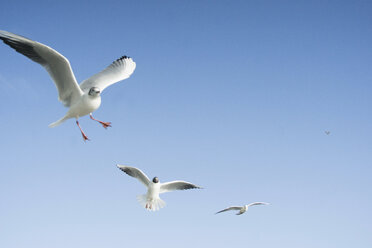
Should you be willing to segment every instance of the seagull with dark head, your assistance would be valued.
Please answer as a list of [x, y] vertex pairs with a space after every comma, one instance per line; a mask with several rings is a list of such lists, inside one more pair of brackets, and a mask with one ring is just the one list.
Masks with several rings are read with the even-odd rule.
[[81, 128], [79, 123], [78, 118], [89, 114], [91, 119], [97, 121], [105, 128], [110, 127], [111, 123], [98, 120], [92, 116], [92, 112], [98, 109], [101, 103], [101, 98], [100, 93], [107, 87], [115, 83], [128, 78], [134, 71], [136, 67], [136, 63], [129, 57], [123, 56], [115, 61], [104, 70], [83, 81], [80, 85], [78, 84], [68, 60], [62, 55], [53, 49], [43, 44], [9, 32], [0, 30], [0, 40], [22, 54], [43, 66], [52, 78], [58, 91], [60, 101], [69, 109], [65, 116], [48, 126], [54, 127], [71, 118], [75, 118], [84, 140], [89, 140]]
[[246, 212], [250, 206], [261, 205], [267, 205], [270, 203], [262, 202], [254, 202], [247, 205], [241, 206], [235, 206], [229, 207], [218, 212], [216, 214], [227, 211], [236, 210], [240, 211], [235, 215], [240, 215]]
[[151, 181], [140, 169], [133, 167], [122, 165], [117, 165], [118, 168], [130, 176], [135, 178], [139, 180], [147, 189], [147, 194], [137, 196], [138, 200], [143, 207], [150, 211], [154, 211], [158, 210], [166, 205], [164, 201], [160, 199], [159, 194], [176, 190], [197, 189], [202, 188], [189, 182], [181, 181], [173, 181], [164, 183], [160, 183], [159, 178], [155, 176]]

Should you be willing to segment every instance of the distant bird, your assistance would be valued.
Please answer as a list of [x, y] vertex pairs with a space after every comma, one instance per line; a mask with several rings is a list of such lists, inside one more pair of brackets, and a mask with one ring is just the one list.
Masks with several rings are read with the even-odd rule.
[[250, 206], [259, 205], [269, 205], [269, 203], [261, 202], [253, 202], [255, 203], [251, 203], [247, 205], [241, 206], [235, 206], [229, 207], [218, 212], [216, 214], [227, 211], [234, 210], [239, 210], [239, 212], [235, 215], [240, 215], [246, 212]]
[[78, 118], [89, 114], [91, 119], [97, 121], [105, 128], [110, 127], [112, 123], [96, 120], [91, 113], [98, 109], [101, 103], [100, 93], [107, 87], [115, 83], [128, 78], [135, 71], [136, 63], [129, 57], [123, 56], [115, 61], [104, 70], [83, 81], [79, 86], [77, 82], [69, 62], [65, 57], [53, 49], [43, 44], [9, 32], [0, 30], [0, 39], [6, 44], [27, 57], [43, 66], [47, 71], [53, 80], [57, 88], [59, 95], [59, 100], [69, 109], [65, 116], [59, 120], [49, 125], [49, 127], [54, 127], [71, 118], [76, 118], [76, 122], [82, 134], [84, 141], [89, 140], [79, 125]]
[[330, 131], [325, 131], [325, 134], [328, 135], [330, 134]]
[[160, 183], [158, 177], [154, 177], [151, 182], [148, 177], [138, 168], [121, 165], [118, 164], [117, 167], [128, 175], [138, 179], [139, 181], [147, 187], [147, 194], [137, 196], [137, 199], [143, 207], [150, 211], [156, 211], [162, 208], [166, 205], [164, 201], [160, 199], [159, 194], [171, 191], [177, 190], [196, 189], [202, 188], [191, 183], [183, 181], [173, 181], [164, 183]]

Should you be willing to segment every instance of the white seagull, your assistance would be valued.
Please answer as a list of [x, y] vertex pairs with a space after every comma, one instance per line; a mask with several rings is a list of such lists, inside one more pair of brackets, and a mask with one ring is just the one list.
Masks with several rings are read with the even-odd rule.
[[99, 122], [105, 128], [110, 127], [111, 122], [104, 122], [94, 119], [91, 113], [99, 108], [101, 101], [100, 93], [107, 87], [115, 83], [128, 78], [135, 71], [136, 63], [129, 57], [123, 56], [115, 61], [104, 70], [83, 81], [80, 85], [77, 82], [69, 62], [65, 57], [53, 49], [43, 44], [9, 32], [0, 30], [0, 39], [6, 44], [27, 57], [43, 66], [47, 71], [53, 80], [57, 88], [59, 95], [59, 100], [69, 109], [65, 116], [48, 126], [54, 127], [71, 118], [76, 118], [76, 121], [85, 142], [88, 138], [82, 130], [78, 122], [78, 118], [89, 114], [91, 119]]
[[235, 215], [240, 215], [246, 212], [250, 206], [259, 205], [269, 205], [269, 203], [263, 202], [254, 202], [247, 205], [241, 206], [235, 206], [229, 207], [218, 212], [216, 214], [227, 211], [234, 210], [239, 210], [239, 212]]
[[161, 199], [160, 200], [159, 194], [171, 191], [178, 190], [194, 189], [195, 188], [199, 189], [202, 188], [191, 183], [183, 181], [173, 181], [164, 183], [160, 183], [158, 177], [154, 177], [151, 182], [148, 177], [139, 169], [137, 168], [118, 164], [117, 167], [128, 175], [138, 179], [139, 181], [147, 187], [147, 194], [137, 196], [138, 200], [143, 207], [150, 211], [156, 211], [165, 206], [165, 202]]

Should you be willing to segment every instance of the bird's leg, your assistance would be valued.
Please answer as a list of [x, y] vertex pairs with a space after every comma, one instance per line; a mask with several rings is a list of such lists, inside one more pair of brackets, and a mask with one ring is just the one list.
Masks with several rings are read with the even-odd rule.
[[83, 137], [84, 141], [89, 140], [88, 138], [83, 131], [79, 124], [78, 120], [76, 120], [76, 124], [77, 124], [80, 130]]
[[91, 113], [90, 116], [91, 119], [96, 121], [100, 123], [101, 125], [102, 123], [102, 126], [106, 129], [108, 128], [106, 127], [111, 127], [111, 122], [103, 122], [94, 118]]

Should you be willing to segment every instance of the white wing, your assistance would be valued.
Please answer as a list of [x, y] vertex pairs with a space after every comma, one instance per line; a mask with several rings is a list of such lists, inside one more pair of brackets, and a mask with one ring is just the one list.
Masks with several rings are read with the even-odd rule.
[[216, 214], [227, 211], [234, 210], [240, 210], [243, 208], [239, 206], [232, 206], [230, 207], [229, 207], [215, 213]]
[[263, 202], [255, 202], [251, 203], [247, 205], [248, 207], [256, 205], [269, 205], [269, 203]]
[[150, 182], [149, 178], [143, 173], [140, 169], [133, 167], [122, 165], [117, 164], [117, 167], [124, 172], [130, 176], [136, 178], [147, 187], [149, 187], [148, 186]]
[[105, 69], [102, 71], [85, 80], [80, 84], [80, 88], [85, 92], [88, 91], [92, 87], [98, 87], [101, 92], [107, 87], [115, 83], [123, 80], [128, 78], [134, 71], [136, 67], [136, 63], [130, 57], [124, 56], [115, 61]]
[[69, 61], [62, 55], [53, 49], [40, 43], [18, 35], [5, 31], [0, 31], [0, 39], [6, 44], [27, 57], [43, 66], [52, 78], [57, 88], [59, 95], [59, 99], [65, 106], [69, 106], [80, 97], [83, 93], [76, 81], [75, 77], [71, 68]]
[[160, 193], [163, 193], [176, 190], [182, 190], [198, 188], [202, 188], [191, 183], [183, 181], [170, 181], [172, 182], [162, 183], [160, 186]]

